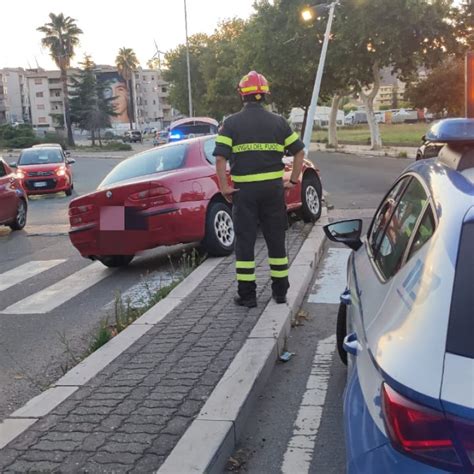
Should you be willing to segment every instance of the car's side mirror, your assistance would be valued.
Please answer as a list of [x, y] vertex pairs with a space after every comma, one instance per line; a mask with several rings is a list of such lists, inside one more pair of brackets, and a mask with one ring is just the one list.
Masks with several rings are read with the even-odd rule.
[[422, 142], [426, 142], [426, 135], [423, 135], [421, 138]]
[[362, 220], [360, 219], [341, 221], [324, 226], [324, 231], [329, 240], [334, 242], [341, 243], [356, 251], [362, 246], [361, 236], [362, 230]]
[[67, 164], [73, 164], [77, 161], [75, 159], [69, 158], [66, 160]]
[[64, 152], [65, 156], [70, 156], [71, 155], [70, 151], [66, 151]]
[[9, 165], [11, 168], [17, 168], [17, 163], [15, 162], [10, 162]]

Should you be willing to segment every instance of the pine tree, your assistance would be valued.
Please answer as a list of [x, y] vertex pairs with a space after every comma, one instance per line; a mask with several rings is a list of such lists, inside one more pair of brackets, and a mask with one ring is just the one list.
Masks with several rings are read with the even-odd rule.
[[77, 125], [83, 130], [91, 131], [92, 145], [95, 146], [95, 141], [98, 137], [100, 146], [102, 146], [100, 132], [100, 128], [106, 128], [111, 126], [111, 117], [116, 115], [113, 106], [113, 101], [116, 97], [107, 97], [105, 93], [107, 86], [106, 82], [97, 80], [95, 72], [95, 65], [90, 57], [87, 54], [81, 64], [82, 68], [77, 76], [73, 77], [71, 84], [70, 104], [71, 110], [71, 121]]

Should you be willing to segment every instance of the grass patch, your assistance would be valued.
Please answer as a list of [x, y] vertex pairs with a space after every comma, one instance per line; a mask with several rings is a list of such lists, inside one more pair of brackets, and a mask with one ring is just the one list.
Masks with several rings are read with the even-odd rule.
[[[379, 124], [380, 130], [382, 137], [383, 144], [389, 146], [419, 146], [421, 143], [421, 138], [426, 132], [429, 127], [427, 123], [416, 123], [412, 124]], [[338, 128], [338, 140], [340, 144], [370, 145], [370, 134], [368, 125], [363, 125], [349, 126]], [[312, 140], [327, 143], [328, 138], [328, 134], [327, 130], [316, 130], [312, 136]]]

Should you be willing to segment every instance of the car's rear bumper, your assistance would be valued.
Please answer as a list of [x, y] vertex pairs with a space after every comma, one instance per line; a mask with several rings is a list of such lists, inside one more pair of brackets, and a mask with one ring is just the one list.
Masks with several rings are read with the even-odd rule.
[[205, 215], [208, 201], [174, 204], [149, 209], [141, 212], [130, 220], [126, 216], [122, 228], [113, 230], [114, 224], [110, 225], [99, 219], [93, 222], [84, 222], [70, 227], [69, 234], [71, 242], [84, 257], [103, 255], [134, 255], [141, 251], [163, 245], [170, 245], [201, 240], [204, 236], [204, 227]]
[[445, 471], [417, 461], [399, 452], [393, 448], [385, 434], [380, 431], [373, 419], [367, 407], [361, 388], [356, 367], [354, 367], [349, 379], [344, 398], [344, 419], [346, 442], [347, 474], [378, 474], [382, 473], [399, 474], [415, 473], [420, 474], [445, 474]]

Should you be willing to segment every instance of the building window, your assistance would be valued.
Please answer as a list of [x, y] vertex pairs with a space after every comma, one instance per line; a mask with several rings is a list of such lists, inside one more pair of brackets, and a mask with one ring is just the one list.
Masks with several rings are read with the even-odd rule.
[[60, 97], [61, 95], [61, 93], [60, 92], [56, 92], [55, 95], [55, 97]]
[[37, 107], [38, 110], [45, 110], [45, 105], [43, 104], [38, 104]]
[[41, 85], [42, 83], [42, 79], [40, 78], [35, 78], [34, 83], [37, 85]]
[[167, 92], [167, 88], [166, 87], [162, 87], [162, 93], [166, 93]]
[[39, 117], [38, 119], [38, 123], [42, 123], [43, 124], [47, 123], [47, 118], [45, 117]]
[[145, 81], [146, 81], [146, 76], [142, 76], [142, 80]]
[[37, 92], [36, 95], [37, 98], [42, 98], [43, 96], [43, 92]]
[[144, 100], [144, 105], [147, 105], [147, 100]]
[[153, 105], [156, 105], [156, 100], [153, 100]]

